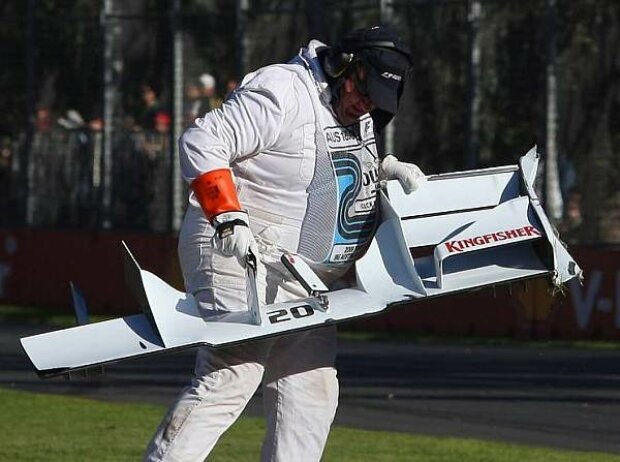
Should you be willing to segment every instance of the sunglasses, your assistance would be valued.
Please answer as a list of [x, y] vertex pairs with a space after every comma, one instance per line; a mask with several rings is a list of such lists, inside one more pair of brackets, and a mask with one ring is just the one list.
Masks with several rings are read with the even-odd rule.
[[370, 98], [367, 84], [366, 73], [365, 69], [361, 63], [356, 63], [352, 71], [352, 78], [357, 91], [362, 97]]

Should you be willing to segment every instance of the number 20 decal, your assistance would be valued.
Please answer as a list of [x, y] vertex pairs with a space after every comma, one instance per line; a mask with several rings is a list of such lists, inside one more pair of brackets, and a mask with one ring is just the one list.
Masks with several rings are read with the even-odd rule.
[[313, 315], [314, 314], [314, 310], [311, 306], [307, 305], [299, 305], [301, 306], [296, 306], [289, 309], [282, 309], [271, 311], [267, 313], [270, 323], [273, 324], [293, 319], [298, 319]]

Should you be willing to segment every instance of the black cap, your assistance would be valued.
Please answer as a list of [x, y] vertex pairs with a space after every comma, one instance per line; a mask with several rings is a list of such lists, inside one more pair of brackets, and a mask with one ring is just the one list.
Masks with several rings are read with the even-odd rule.
[[355, 30], [343, 38], [338, 48], [344, 52], [353, 53], [356, 59], [361, 61], [366, 71], [366, 84], [370, 99], [377, 108], [393, 115], [397, 112], [398, 105], [403, 88], [411, 67], [409, 49], [390, 28], [382, 26]]
[[410, 66], [408, 58], [400, 53], [389, 50], [381, 49], [369, 49], [363, 51], [360, 57], [366, 71], [366, 83], [369, 96], [374, 105], [380, 109], [393, 114], [397, 112], [398, 105], [404, 84], [407, 77]]

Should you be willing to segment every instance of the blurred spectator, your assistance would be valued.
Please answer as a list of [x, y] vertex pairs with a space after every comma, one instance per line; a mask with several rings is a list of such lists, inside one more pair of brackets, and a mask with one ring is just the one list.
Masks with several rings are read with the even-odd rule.
[[200, 86], [196, 84], [191, 83], [186, 86], [185, 92], [184, 111], [184, 125], [190, 125], [199, 116], [202, 103], [202, 97], [201, 90]]
[[150, 131], [142, 131], [136, 130], [132, 119], [126, 117], [123, 123], [124, 129], [115, 131], [113, 139], [112, 180], [112, 220], [114, 227], [122, 229], [146, 229], [148, 225], [146, 205], [150, 200], [147, 195], [148, 159], [145, 154], [146, 144], [146, 138], [154, 132]]
[[78, 111], [74, 109], [69, 109], [66, 114], [58, 119], [58, 125], [66, 130], [66, 146], [63, 158], [63, 167], [61, 176], [64, 193], [62, 204], [59, 211], [59, 218], [63, 226], [80, 227], [91, 227], [96, 225], [96, 198], [93, 177], [94, 169], [93, 142], [94, 138], [91, 133], [90, 127]]
[[13, 148], [13, 144], [10, 138], [6, 137], [0, 139], [0, 225], [10, 224], [17, 218], [16, 213], [17, 211], [12, 199], [14, 198], [12, 191], [15, 179], [12, 174]]
[[158, 94], [154, 86], [150, 84], [143, 84], [141, 87], [141, 94], [144, 105], [142, 112], [139, 118], [139, 124], [142, 129], [147, 130], [153, 130], [155, 127], [155, 117], [157, 113], [164, 110], [162, 103], [160, 102]]
[[169, 201], [170, 183], [170, 138], [171, 118], [168, 113], [161, 111], [155, 115], [155, 131], [142, 134], [142, 150], [145, 174], [144, 181], [144, 204], [147, 215], [147, 224], [150, 231], [162, 232], [169, 230], [169, 221], [170, 205]]
[[216, 108], [222, 107], [222, 99], [216, 95], [216, 80], [212, 75], [205, 73], [200, 76], [201, 90], [202, 95], [201, 104], [199, 111], [199, 117], [201, 117], [208, 112]]
[[159, 111], [155, 116], [155, 128], [154, 126], [155, 131], [161, 134], [166, 134], [170, 132], [171, 124], [172, 121], [170, 115], [164, 111]]
[[[92, 202], [92, 208], [87, 215], [91, 221], [93, 227], [100, 223], [102, 217], [99, 203], [102, 191], [103, 169], [102, 171], [104, 154], [103, 149], [103, 133], [104, 123], [103, 118], [99, 115], [99, 111], [95, 111], [88, 123], [88, 127], [90, 131], [90, 140], [92, 163], [91, 161], [92, 171], [90, 176], [92, 183], [92, 188], [90, 195]], [[88, 224], [89, 228], [92, 225]]]
[[559, 165], [560, 187], [563, 199], [566, 201], [571, 193], [574, 189], [577, 182], [577, 174], [575, 166], [573, 161], [561, 155]]
[[[11, 140], [0, 137], [0, 224], [18, 223], [20, 219], [30, 226], [84, 228], [96, 228], [100, 219], [105, 170], [103, 155], [103, 121], [96, 110], [94, 118], [85, 118], [76, 109], [70, 109], [56, 117], [48, 106], [40, 106], [33, 115], [33, 132], [25, 170], [20, 166], [19, 157], [14, 155], [27, 140], [24, 132], [13, 149]], [[162, 109], [153, 115], [153, 130], [141, 130], [133, 117], [124, 115], [112, 136], [112, 158], [110, 164], [111, 216], [114, 227], [165, 232], [170, 228], [170, 134], [172, 126], [171, 116]]]
[[49, 107], [43, 106], [36, 109], [34, 125], [35, 131], [32, 141], [27, 174], [27, 224], [38, 226], [54, 226], [59, 225], [59, 212], [66, 195], [66, 182], [63, 180], [66, 154], [66, 136], [53, 121], [52, 113]]
[[39, 133], [43, 133], [47, 132], [51, 129], [52, 125], [52, 118], [50, 109], [46, 107], [40, 107], [36, 110], [35, 117], [35, 130]]
[[579, 243], [580, 237], [580, 232], [583, 220], [581, 207], [582, 199], [581, 193], [573, 189], [569, 192], [564, 204], [565, 204], [564, 210], [563, 219], [558, 228], [560, 234], [560, 238], [565, 242], [571, 244]]
[[234, 79], [228, 79], [226, 83], [225, 90], [225, 95], [224, 100], [227, 100], [231, 93], [236, 89], [238, 85], [238, 81]]
[[12, 160], [12, 144], [10, 138], [5, 137], [0, 140], [0, 172], [4, 173], [6, 172], [10, 172], [11, 168]]
[[155, 115], [155, 126], [153, 132], [141, 137], [135, 137], [140, 140], [140, 141], [143, 154], [145, 154], [147, 159], [151, 162], [160, 157], [168, 154], [169, 138], [168, 140], [172, 121], [170, 115], [163, 111], [161, 111]]
[[100, 117], [96, 117], [92, 119], [91, 119], [88, 124], [90, 130], [97, 132], [99, 132], [103, 130], [103, 119]]

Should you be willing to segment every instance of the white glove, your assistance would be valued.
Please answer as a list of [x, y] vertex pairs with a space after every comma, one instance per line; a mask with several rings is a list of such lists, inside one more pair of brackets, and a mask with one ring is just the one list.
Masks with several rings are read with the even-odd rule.
[[259, 260], [259, 253], [257, 244], [253, 235], [249, 227], [249, 218], [247, 213], [242, 211], [220, 213], [213, 220], [213, 225], [217, 229], [213, 237], [215, 248], [221, 253], [226, 256], [235, 256], [241, 265], [245, 266], [247, 257], [249, 252], [253, 253], [257, 261]]
[[406, 194], [413, 192], [419, 187], [418, 178], [425, 176], [421, 170], [415, 164], [402, 162], [398, 160], [394, 156], [390, 154], [383, 159], [380, 166], [380, 178], [385, 180], [396, 179], [399, 181]]

